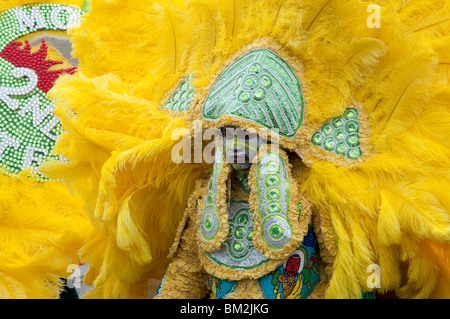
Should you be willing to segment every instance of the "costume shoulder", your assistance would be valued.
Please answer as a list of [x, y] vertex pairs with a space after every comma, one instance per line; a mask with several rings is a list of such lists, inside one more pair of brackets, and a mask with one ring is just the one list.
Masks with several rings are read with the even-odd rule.
[[202, 199], [202, 197], [206, 192], [207, 185], [209, 180], [203, 180], [198, 182], [194, 192], [191, 195], [188, 200], [186, 208], [184, 213], [178, 225], [177, 230], [175, 235], [175, 239], [172, 245], [169, 250], [168, 259], [171, 260], [178, 249], [181, 238], [183, 232], [186, 227], [186, 225], [189, 221], [196, 223], [197, 219], [198, 219], [197, 215], [198, 209], [198, 201]]

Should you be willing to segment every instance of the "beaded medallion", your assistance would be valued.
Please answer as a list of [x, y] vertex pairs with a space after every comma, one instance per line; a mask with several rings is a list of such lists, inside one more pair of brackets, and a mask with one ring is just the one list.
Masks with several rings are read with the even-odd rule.
[[342, 116], [336, 117], [325, 123], [317, 132], [313, 134], [311, 141], [312, 144], [318, 146], [327, 151], [332, 152], [338, 155], [342, 155], [349, 159], [357, 159], [363, 155], [362, 151], [360, 147], [359, 138], [360, 125], [358, 119], [358, 111], [354, 108], [348, 108]]
[[225, 241], [217, 252], [211, 253], [206, 253], [206, 256], [215, 263], [230, 268], [244, 270], [252, 269], [258, 267], [269, 260], [266, 257], [258, 251], [257, 251], [253, 244], [253, 218], [249, 203], [245, 201], [237, 200], [231, 200], [229, 204], [228, 211], [229, 215], [228, 219], [229, 225], [229, 232]]
[[299, 80], [292, 68], [279, 56], [269, 49], [259, 48], [246, 53], [236, 60], [224, 70], [209, 92], [202, 107], [203, 118], [211, 120], [217, 120], [223, 115], [228, 115], [252, 121], [284, 137], [292, 138], [302, 124], [304, 112], [304, 102], [302, 90]]
[[13, 8], [0, 14], [0, 159], [0, 166], [6, 168], [6, 174], [15, 175], [26, 169], [31, 167], [33, 172], [37, 173], [37, 168], [47, 157], [60, 158], [50, 154], [58, 136], [62, 131], [60, 120], [53, 114], [54, 104], [47, 97], [47, 93], [61, 74], [72, 74], [77, 68], [49, 70], [49, 68], [63, 62], [47, 60], [48, 48], [44, 40], [37, 52], [31, 52], [31, 46], [26, 40], [24, 44], [14, 41], [21, 37], [37, 31], [64, 31], [72, 25], [78, 22], [83, 10], [57, 4], [37, 4]]

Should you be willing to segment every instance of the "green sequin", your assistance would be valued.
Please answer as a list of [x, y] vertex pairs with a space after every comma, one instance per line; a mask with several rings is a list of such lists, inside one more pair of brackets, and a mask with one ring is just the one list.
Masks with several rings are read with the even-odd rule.
[[271, 188], [273, 189], [269, 189], [267, 193], [267, 198], [270, 200], [278, 200], [280, 197], [280, 191], [276, 188]]
[[249, 221], [249, 217], [246, 215], [243, 214], [241, 215], [237, 218], [237, 223], [240, 224], [244, 224], [244, 225], [248, 223]]
[[269, 204], [268, 203], [267, 209], [267, 213], [270, 214], [279, 213], [281, 210], [281, 206], [279, 202], [274, 202]]
[[208, 216], [205, 221], [205, 228], [209, 230], [210, 228], [211, 230], [212, 224], [212, 219]]
[[266, 169], [268, 173], [277, 173], [279, 170], [279, 166], [276, 162], [272, 161], [267, 164]]
[[244, 250], [245, 246], [243, 243], [244, 242], [235, 242], [232, 247], [235, 252], [242, 252]]
[[215, 120], [226, 114], [255, 122], [282, 136], [290, 138], [294, 137], [303, 120], [304, 106], [303, 94], [300, 83], [294, 71], [280, 56], [265, 48], [253, 50], [243, 55], [226, 68], [211, 89], [202, 107], [202, 114], [205, 119]]
[[269, 231], [272, 238], [277, 239], [281, 238], [283, 234], [283, 230], [280, 226], [276, 225], [275, 225], [271, 227]]
[[245, 227], [239, 226], [237, 226], [234, 232], [234, 234], [235, 238], [242, 239], [245, 235], [246, 234]]
[[325, 123], [322, 126], [318, 131], [314, 133], [311, 139], [311, 143], [324, 149], [327, 151], [342, 155], [349, 159], [356, 159], [362, 156], [363, 154], [360, 148], [359, 137], [360, 125], [358, 121], [358, 111], [353, 108], [348, 108], [342, 116], [336, 117]]
[[194, 76], [190, 75], [186, 77], [175, 91], [170, 99], [164, 104], [163, 108], [172, 111], [180, 112], [184, 112], [189, 110], [194, 96], [194, 88], [190, 83], [193, 77]]
[[268, 175], [266, 178], [265, 183], [267, 187], [275, 186], [279, 186], [278, 185], [280, 181], [279, 177], [276, 175]]

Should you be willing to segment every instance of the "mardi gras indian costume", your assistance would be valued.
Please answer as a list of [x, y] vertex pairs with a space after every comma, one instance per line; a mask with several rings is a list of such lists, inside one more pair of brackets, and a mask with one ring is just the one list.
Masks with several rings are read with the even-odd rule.
[[[69, 163], [50, 163], [41, 168], [51, 177], [63, 179], [72, 190], [85, 198], [85, 209], [95, 228], [81, 251], [81, 259], [89, 264], [86, 283], [95, 287], [85, 296], [101, 298], [146, 298], [149, 278], [163, 279], [155, 298], [363, 298], [394, 291], [401, 298], [449, 297], [450, 198], [449, 157], [450, 4], [446, 1], [288, 1], [95, 1], [79, 26], [69, 33], [76, 57], [81, 61], [77, 74], [61, 77], [51, 92], [65, 131], [55, 147], [69, 159]], [[250, 138], [229, 138], [228, 128], [256, 135], [258, 143], [251, 145]], [[227, 161], [227, 154], [254, 153], [243, 161]], [[211, 130], [220, 133], [214, 148], [210, 148]]]

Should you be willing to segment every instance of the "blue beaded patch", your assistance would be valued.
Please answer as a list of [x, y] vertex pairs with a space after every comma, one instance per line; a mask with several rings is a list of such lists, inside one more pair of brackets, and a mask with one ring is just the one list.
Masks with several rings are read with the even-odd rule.
[[208, 287], [215, 296], [219, 299], [226, 298], [236, 291], [238, 287], [238, 282], [236, 281], [226, 280], [218, 278], [212, 275], [208, 275], [207, 278], [207, 285]]
[[258, 284], [264, 299], [305, 299], [311, 294], [320, 279], [319, 269], [317, 264], [319, 251], [317, 239], [312, 229], [310, 227], [300, 247], [292, 253], [285, 263], [266, 275], [258, 279]]
[[360, 299], [376, 299], [376, 293], [375, 291], [371, 291], [369, 292], [362, 292], [362, 298]]

